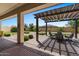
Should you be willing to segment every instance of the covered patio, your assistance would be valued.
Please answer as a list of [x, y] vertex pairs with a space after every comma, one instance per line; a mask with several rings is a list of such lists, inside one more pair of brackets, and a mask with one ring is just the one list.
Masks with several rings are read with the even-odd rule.
[[[17, 25], [18, 29], [17, 34], [17, 42], [16, 43], [14, 42], [9, 41], [5, 39], [2, 37], [0, 37], [0, 43], [1, 41], [0, 46], [1, 52], [0, 50], [1, 54], [0, 55], [5, 55], [5, 52], [6, 53], [10, 53], [10, 55], [27, 55], [25, 56], [30, 55], [41, 55], [41, 52], [43, 56], [44, 55], [49, 55], [49, 54], [42, 52], [38, 51], [33, 49], [32, 51], [31, 49], [33, 48], [26, 47], [22, 44], [24, 44], [24, 19], [23, 15], [26, 14], [39, 10], [53, 6], [60, 4], [61, 3], [53, 3], [49, 4], [48, 2], [48, 4], [42, 3], [29, 3], [31, 4], [27, 3], [21, 3], [23, 4], [18, 3], [14, 4], [16, 3], [10, 4], [6, 4], [8, 3], [4, 4], [6, 3], [2, 4], [0, 4], [1, 7], [0, 8], [1, 12], [0, 10], [0, 30], [1, 32], [1, 27], [2, 23], [1, 25], [1, 20], [4, 20], [5, 18], [5, 20], [9, 18], [16, 17], [17, 17]], [[28, 52], [27, 53], [28, 50], [30, 51]], [[16, 51], [18, 52], [13, 52]], [[19, 46], [19, 50], [18, 48]], [[27, 49], [25, 48], [29, 48]], [[9, 54], [6, 54], [7, 55]]]
[[[11, 41], [9, 41], [3, 38], [4, 39], [0, 38], [1, 39], [3, 40], [0, 40], [1, 44], [0, 42], [0, 47], [1, 51], [0, 49], [1, 54], [0, 55], [11, 55], [9, 56], [16, 55], [21, 55], [21, 56], [23, 55], [27, 56], [27, 55], [31, 56], [35, 55], [34, 56], [38, 55], [36, 56], [40, 55], [42, 56], [49, 55], [47, 56], [55, 55], [51, 53], [55, 52], [59, 55], [63, 55], [72, 56], [72, 55], [77, 56], [79, 55], [79, 46], [78, 35], [79, 37], [78, 30], [78, 24], [77, 26], [79, 15], [79, 4], [76, 4], [68, 6], [65, 7], [52, 10], [51, 10], [44, 12], [36, 14], [33, 15], [35, 15], [36, 23], [36, 33], [33, 34], [36, 35], [34, 39], [34, 41], [32, 40], [29, 41], [32, 42], [37, 45], [35, 46], [37, 47], [32, 46], [30, 46], [34, 44], [29, 45], [29, 44], [26, 43], [26, 47], [24, 44], [24, 16], [22, 15], [26, 14], [36, 11], [47, 8], [52, 6], [52, 7], [57, 5], [61, 3], [29, 3], [31, 4], [26, 3], [20, 4], [16, 3], [18, 4], [13, 4], [13, 6], [9, 6], [11, 7], [8, 6], [12, 4], [6, 5], [8, 4], [3, 4], [3, 5], [8, 7], [6, 9], [3, 9], [6, 7], [2, 8], [1, 8], [2, 10], [0, 11], [2, 11], [0, 15], [0, 21], [4, 19], [11, 18], [16, 16], [17, 18], [17, 25], [18, 29], [17, 34], [17, 41], [16, 43]], [[73, 20], [75, 21], [74, 30], [75, 28], [74, 35], [74, 39], [71, 39], [63, 40], [63, 43], [59, 42], [58, 43], [56, 39], [51, 39], [49, 35], [48, 37], [47, 30], [48, 30], [47, 27], [47, 23], [50, 22], [54, 22], [67, 21], [71, 21], [69, 20]], [[38, 22], [40, 18], [41, 19], [45, 21], [46, 25], [46, 35], [42, 36], [39, 37], [39, 26]], [[50, 54], [46, 53], [45, 54], [46, 50], [50, 52]], [[44, 41], [40, 42], [39, 38], [40, 39], [43, 40], [44, 38]], [[1, 29], [1, 22], [0, 24], [0, 31]], [[33, 48], [37, 48], [38, 49], [33, 49]], [[10, 54], [5, 54], [5, 53], [9, 53]], [[17, 52], [14, 52], [15, 51]]]
[[[64, 55], [63, 54], [68, 56], [73, 55], [79, 55], [79, 41], [77, 37], [78, 37], [77, 32], [78, 34], [78, 24], [77, 26], [78, 22], [79, 16], [78, 18], [79, 14], [79, 4], [74, 4], [72, 5], [60, 8], [55, 9], [40, 13], [34, 14], [35, 15], [36, 23], [36, 40], [39, 44], [39, 48], [46, 50], [49, 50], [51, 52], [56, 52], [60, 54], [60, 55]], [[66, 39], [62, 41], [64, 42], [57, 42], [56, 38], [51, 38], [49, 35], [49, 38], [43, 42], [40, 42], [39, 37], [39, 21], [38, 23], [39, 19], [41, 19], [45, 21], [46, 25], [46, 36], [48, 36], [47, 33], [47, 23], [50, 22], [57, 22], [64, 21], [68, 21], [72, 20], [75, 21], [74, 30], [75, 28], [74, 35], [74, 40], [72, 36], [72, 38], [66, 38], [68, 39], [63, 38]]]

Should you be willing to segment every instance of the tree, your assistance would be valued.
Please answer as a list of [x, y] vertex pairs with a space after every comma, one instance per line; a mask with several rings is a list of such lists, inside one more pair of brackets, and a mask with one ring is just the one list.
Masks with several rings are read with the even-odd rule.
[[[75, 21], [74, 20], [70, 20], [67, 25], [73, 28], [75, 24]], [[77, 25], [79, 26], [79, 21], [78, 19]]]
[[25, 24], [24, 27], [27, 28], [28, 28], [27, 24]]
[[34, 30], [34, 26], [33, 23], [31, 24], [29, 24], [29, 30], [32, 31]]
[[16, 26], [11, 28], [11, 32], [17, 32], [17, 27]]
[[68, 22], [68, 26], [69, 26], [73, 28], [75, 23], [73, 20], [71, 20]]
[[28, 27], [26, 23], [24, 26], [24, 31], [26, 31]]
[[[70, 20], [67, 25], [67, 26], [71, 27], [71, 31], [74, 31], [75, 21], [76, 20]], [[78, 19], [77, 24], [79, 27], [79, 21]]]
[[63, 32], [64, 31], [64, 27], [59, 27], [59, 31]]

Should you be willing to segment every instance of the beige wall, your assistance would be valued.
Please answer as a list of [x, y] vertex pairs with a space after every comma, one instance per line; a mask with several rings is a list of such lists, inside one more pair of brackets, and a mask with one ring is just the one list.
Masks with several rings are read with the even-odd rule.
[[10, 32], [11, 28], [12, 27], [4, 27], [6, 28], [1, 28], [2, 31], [7, 32], [7, 31]]
[[10, 26], [8, 27], [4, 27], [0, 29], [5, 32], [10, 32], [11, 28], [16, 26]]

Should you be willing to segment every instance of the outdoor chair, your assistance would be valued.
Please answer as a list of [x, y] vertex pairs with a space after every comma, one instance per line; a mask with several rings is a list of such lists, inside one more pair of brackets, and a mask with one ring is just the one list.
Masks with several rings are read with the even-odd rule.
[[68, 41], [72, 41], [72, 39], [74, 35], [74, 33], [70, 34], [72, 35], [66, 36], [65, 37]]
[[74, 35], [74, 33], [73, 33], [69, 36], [64, 36], [68, 39], [65, 40], [72, 42], [73, 45], [79, 48], [79, 40], [74, 40], [76, 39], [72, 40], [72, 39]]
[[60, 32], [57, 32], [56, 36], [56, 40], [59, 42], [63, 42], [64, 39], [63, 36], [62, 32], [58, 31]]
[[55, 39], [55, 34], [53, 34], [50, 32], [49, 31], [49, 36], [51, 39]]

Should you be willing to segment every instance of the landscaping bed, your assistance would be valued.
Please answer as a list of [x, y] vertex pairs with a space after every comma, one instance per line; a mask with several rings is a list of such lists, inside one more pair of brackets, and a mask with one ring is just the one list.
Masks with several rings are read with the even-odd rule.
[[44, 32], [39, 32], [39, 35], [46, 35], [46, 33]]
[[24, 37], [24, 41], [29, 41], [27, 40], [33, 39], [33, 35], [25, 35]]

